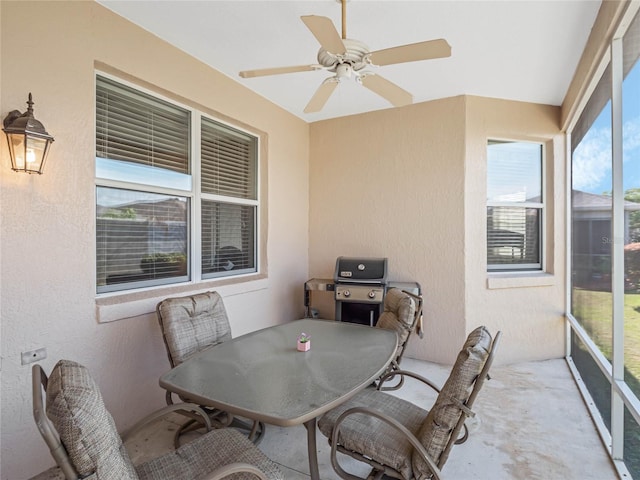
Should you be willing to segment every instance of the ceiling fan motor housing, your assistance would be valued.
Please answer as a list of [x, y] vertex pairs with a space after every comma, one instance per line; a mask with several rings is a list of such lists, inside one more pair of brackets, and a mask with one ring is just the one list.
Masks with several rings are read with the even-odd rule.
[[369, 65], [369, 63], [366, 58], [370, 51], [367, 45], [357, 40], [347, 39], [342, 39], [346, 49], [345, 55], [337, 55], [327, 51], [323, 48], [320, 49], [317, 56], [318, 63], [332, 72], [336, 72], [339, 65], [347, 62], [355, 72], [359, 71]]

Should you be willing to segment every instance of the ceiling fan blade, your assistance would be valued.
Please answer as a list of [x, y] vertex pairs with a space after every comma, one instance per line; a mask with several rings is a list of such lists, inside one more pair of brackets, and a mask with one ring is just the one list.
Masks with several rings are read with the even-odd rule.
[[275, 75], [308, 71], [312, 71], [320, 69], [321, 67], [317, 65], [301, 65], [299, 66], [294, 66], [280, 67], [260, 69], [254, 70], [242, 71], [239, 73], [240, 77], [245, 78], [251, 78], [261, 76]]
[[346, 48], [340, 36], [331, 20], [327, 17], [321, 16], [309, 15], [300, 17], [302, 20], [325, 50], [336, 55], [344, 55], [346, 52]]
[[364, 86], [387, 100], [392, 104], [397, 107], [408, 105], [413, 103], [413, 98], [412, 94], [386, 79], [376, 74], [362, 75], [362, 82]]
[[369, 57], [370, 62], [374, 65], [382, 66], [386, 65], [409, 62], [439, 58], [448, 57], [451, 55], [451, 48], [445, 39], [437, 39], [380, 50], [372, 52]]
[[335, 89], [338, 83], [331, 78], [324, 81], [317, 90], [307, 105], [304, 110], [305, 113], [312, 113], [320, 111], [324, 106], [328, 99], [331, 95]]

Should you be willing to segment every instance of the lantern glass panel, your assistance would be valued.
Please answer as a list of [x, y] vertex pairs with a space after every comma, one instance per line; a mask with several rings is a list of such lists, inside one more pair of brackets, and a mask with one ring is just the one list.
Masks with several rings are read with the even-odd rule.
[[26, 170], [36, 172], [40, 172], [44, 162], [48, 143], [46, 139], [35, 137], [27, 137], [26, 152], [25, 154], [26, 158]]
[[25, 138], [23, 134], [7, 134], [8, 142], [11, 158], [13, 163], [12, 168], [15, 170], [25, 170], [25, 153], [24, 138]]

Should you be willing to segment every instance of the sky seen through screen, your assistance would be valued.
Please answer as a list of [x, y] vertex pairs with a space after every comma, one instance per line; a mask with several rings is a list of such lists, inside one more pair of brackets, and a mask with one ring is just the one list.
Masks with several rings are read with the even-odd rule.
[[[608, 102], [594, 123], [575, 150], [573, 157], [573, 189], [596, 194], [608, 193], [612, 191], [611, 150], [611, 102]], [[640, 188], [640, 65], [636, 64], [623, 81], [623, 189]]]

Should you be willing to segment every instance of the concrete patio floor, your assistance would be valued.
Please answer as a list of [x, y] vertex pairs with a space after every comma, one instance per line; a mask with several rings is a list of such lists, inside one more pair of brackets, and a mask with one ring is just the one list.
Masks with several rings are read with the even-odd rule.
[[[444, 478], [455, 480], [528, 480], [533, 479], [560, 480], [613, 480], [619, 477], [598, 435], [565, 361], [558, 359], [494, 367], [475, 404], [476, 417], [469, 421], [471, 436], [466, 443], [454, 447], [443, 471]], [[302, 426], [283, 428], [268, 426], [265, 435], [259, 446], [268, 456], [281, 465], [287, 480], [309, 479], [306, 444], [306, 429]], [[184, 417], [176, 416], [159, 422], [141, 432], [127, 443], [134, 464], [143, 461], [150, 452], [156, 454], [164, 452], [172, 447], [173, 433]], [[417, 372], [441, 385], [446, 380], [450, 368], [411, 359], [403, 359], [403, 368]], [[414, 381], [408, 380], [403, 388], [395, 394], [429, 408], [435, 398], [431, 392]], [[331, 466], [329, 456], [330, 449], [325, 438], [318, 432], [318, 455], [321, 480], [339, 480]], [[369, 470], [354, 460], [342, 456], [344, 468], [358, 474], [363, 474]], [[53, 480], [64, 479], [54, 467], [32, 479], [37, 480]]]

